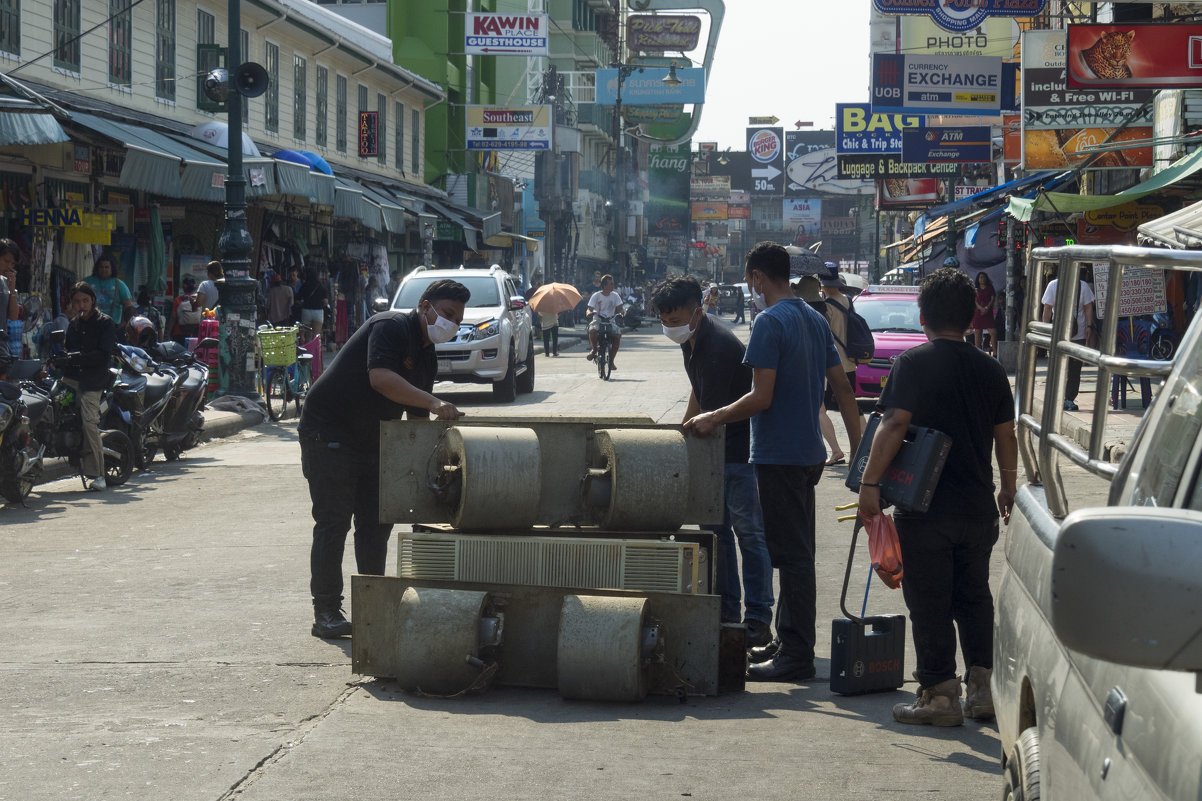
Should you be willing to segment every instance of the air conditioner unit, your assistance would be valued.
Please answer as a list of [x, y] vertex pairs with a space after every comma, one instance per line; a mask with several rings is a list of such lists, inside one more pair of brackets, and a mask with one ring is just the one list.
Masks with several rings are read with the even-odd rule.
[[657, 540], [639, 540], [538, 536], [486, 536], [441, 532], [417, 532], [400, 535], [397, 574], [403, 578], [592, 589], [612, 589], [697, 594], [709, 594], [709, 569], [706, 551], [695, 543]]

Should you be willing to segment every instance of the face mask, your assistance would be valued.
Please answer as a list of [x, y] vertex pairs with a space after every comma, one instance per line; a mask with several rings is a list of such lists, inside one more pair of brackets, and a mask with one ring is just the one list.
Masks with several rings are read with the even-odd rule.
[[750, 290], [752, 299], [758, 308], [765, 309], [767, 305], [765, 296], [758, 291], [752, 284]]
[[452, 321], [443, 317], [435, 310], [435, 319], [433, 323], [427, 322], [427, 335], [432, 343], [438, 344], [447, 342], [454, 338], [458, 332], [458, 326]]
[[664, 335], [677, 344], [684, 344], [693, 335], [694, 331], [688, 323], [680, 326], [671, 326], [662, 325]]

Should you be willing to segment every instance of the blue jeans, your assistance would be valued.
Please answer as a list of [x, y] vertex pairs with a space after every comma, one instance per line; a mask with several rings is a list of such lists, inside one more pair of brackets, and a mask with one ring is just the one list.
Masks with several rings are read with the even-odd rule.
[[[717, 528], [717, 592], [721, 597], [721, 618], [725, 621], [737, 622], [741, 619], [740, 610], [741, 593], [746, 599], [746, 618], [771, 623], [774, 600], [771, 564], [765, 539], [761, 507], [753, 465], [745, 463], [726, 463], [724, 485], [725, 499], [723, 524]], [[736, 535], [743, 562], [742, 594], [740, 588], [738, 556], [736, 552]]]

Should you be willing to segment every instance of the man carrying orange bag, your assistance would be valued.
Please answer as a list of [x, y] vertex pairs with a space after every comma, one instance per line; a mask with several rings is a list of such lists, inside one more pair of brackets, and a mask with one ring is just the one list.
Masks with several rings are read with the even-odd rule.
[[[896, 511], [895, 520], [905, 572], [902, 588], [911, 619], [917, 662], [918, 693], [915, 702], [895, 705], [892, 713], [897, 722], [943, 726], [962, 725], [964, 715], [985, 720], [994, 716], [989, 683], [992, 667], [993, 598], [988, 585], [990, 553], [999, 536], [999, 513], [1007, 523], [1016, 491], [1017, 459], [1013, 397], [1005, 371], [997, 361], [963, 341], [975, 309], [975, 290], [968, 276], [955, 268], [942, 268], [923, 279], [918, 299], [920, 321], [930, 342], [905, 352], [896, 360], [879, 403], [884, 410], [859, 490], [859, 514], [866, 523], [880, 513], [879, 480], [895, 457], [910, 424], [937, 429], [951, 436], [952, 446], [927, 512]], [[957, 627], [966, 670], [965, 703], [961, 706], [961, 683], [956, 672]], [[1001, 477], [995, 503], [991, 453], [995, 451]]]

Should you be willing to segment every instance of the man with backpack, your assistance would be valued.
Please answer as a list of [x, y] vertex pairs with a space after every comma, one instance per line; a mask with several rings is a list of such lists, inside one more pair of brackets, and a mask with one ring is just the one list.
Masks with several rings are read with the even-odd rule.
[[[861, 359], [871, 358], [873, 351], [871, 333], [862, 317], [855, 313], [850, 300], [842, 291], [847, 286], [834, 262], [826, 262], [826, 271], [820, 274], [825, 300], [824, 312], [829, 322], [842, 367], [854, 392], [856, 388], [856, 359], [849, 356], [849, 351]], [[827, 410], [837, 405], [834, 393], [828, 380], [823, 405], [819, 415], [819, 421], [825, 441], [831, 445], [831, 453], [825, 465], [830, 466], [844, 463], [846, 454], [838, 449], [834, 427]], [[864, 418], [860, 417], [861, 432]]]

